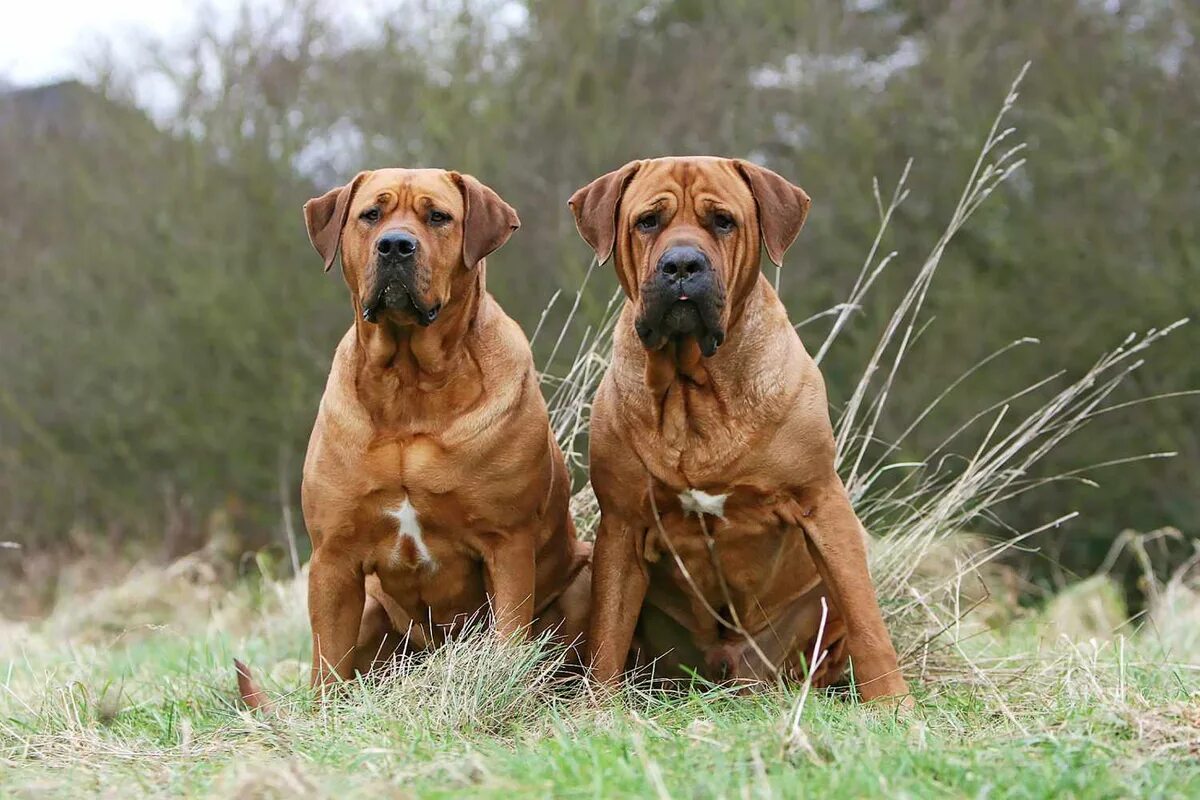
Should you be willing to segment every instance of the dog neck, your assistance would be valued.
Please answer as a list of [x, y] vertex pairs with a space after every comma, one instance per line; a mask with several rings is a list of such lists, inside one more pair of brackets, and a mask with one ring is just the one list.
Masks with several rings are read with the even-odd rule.
[[751, 419], [763, 422], [785, 407], [787, 394], [795, 390], [795, 376], [789, 378], [787, 365], [795, 362], [794, 349], [803, 348], [787, 319], [786, 311], [766, 278], [761, 277], [745, 297], [738, 314], [732, 316], [725, 342], [712, 357], [703, 358], [694, 340], [671, 343], [656, 351], [645, 350], [633, 327], [634, 310], [632, 302], [626, 305], [617, 339], [619, 373], [615, 377], [622, 393], [640, 397], [644, 413], [655, 421], [666, 445], [682, 447], [691, 435], [717, 436], [718, 430], [707, 430], [714, 420], [722, 420], [721, 425], [743, 427]]
[[[709, 387], [722, 393], [737, 392], [749, 365], [757, 361], [761, 352], [761, 341], [779, 321], [777, 317], [787, 318], [776, 294], [765, 277], [760, 274], [756, 282], [747, 290], [739, 291], [729, 318], [729, 325], [724, 343], [712, 357], [704, 358], [695, 337], [670, 341], [660, 349], [648, 351], [639, 347], [644, 355], [646, 385], [655, 396], [662, 396], [676, 383], [696, 387]], [[627, 326], [632, 331], [632, 316]], [[713, 383], [730, 385], [717, 387]]]
[[478, 316], [485, 293], [485, 265], [481, 261], [455, 293], [459, 295], [445, 305], [435, 323], [424, 327], [414, 323], [399, 324], [385, 315], [376, 324], [363, 320], [361, 302], [357, 296], [353, 298], [357, 346], [360, 356], [358, 369], [360, 385], [374, 383], [386, 377], [388, 384], [396, 384], [398, 388], [412, 388], [425, 392], [433, 391], [446, 385], [458, 370], [462, 361], [468, 357], [466, 339]]

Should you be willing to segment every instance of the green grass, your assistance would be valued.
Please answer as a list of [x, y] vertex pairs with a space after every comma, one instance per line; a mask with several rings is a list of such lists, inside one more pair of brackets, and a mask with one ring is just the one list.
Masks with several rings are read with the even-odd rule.
[[[1157, 632], [1104, 642], [1055, 640], [1041, 614], [1003, 629], [961, 636], [961, 665], [917, 684], [918, 708], [906, 715], [815, 692], [802, 709], [797, 733], [787, 727], [800, 687], [780, 688], [745, 697], [712, 687], [671, 694], [629, 690], [605, 698], [553, 675], [554, 657], [533, 646], [500, 645], [487, 637], [458, 642], [376, 684], [353, 683], [345, 696], [320, 708], [303, 689], [307, 634], [299, 583], [245, 582], [224, 593], [191, 578], [144, 572], [124, 586], [102, 592], [36, 625], [9, 627], [0, 638], [0, 796], [427, 797], [1165, 797], [1200, 796], [1200, 673]], [[257, 666], [282, 707], [282, 717], [252, 715], [237, 708], [231, 659], [236, 653]], [[159, 599], [157, 620], [114, 635], [124, 617], [148, 595]]]

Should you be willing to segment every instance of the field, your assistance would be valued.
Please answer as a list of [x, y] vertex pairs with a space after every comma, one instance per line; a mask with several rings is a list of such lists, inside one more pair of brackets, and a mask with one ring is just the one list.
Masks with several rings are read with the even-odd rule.
[[[933, 650], [908, 661], [919, 701], [916, 710], [903, 716], [837, 696], [786, 686], [746, 697], [704, 685], [677, 695], [629, 689], [612, 696], [597, 697], [579, 683], [553, 679], [554, 656], [535, 645], [503, 646], [485, 638], [462, 641], [373, 685], [354, 683], [345, 697], [320, 708], [304, 690], [308, 641], [302, 582], [243, 579], [230, 591], [201, 553], [164, 570], [138, 570], [117, 586], [74, 601], [40, 624], [9, 627], [0, 638], [0, 796], [427, 797], [797, 797], [801, 796], [972, 797], [1180, 797], [1200, 794], [1200, 623], [1198, 597], [1180, 582], [1162, 588], [1159, 606], [1138, 624], [1107, 632], [1102, 580], [1068, 592], [1040, 611], [1009, 610], [1012, 620], [995, 628], [965, 625], [951, 637], [953, 657]], [[281, 706], [281, 716], [256, 716], [238, 708], [231, 658], [239, 655], [258, 667]]]

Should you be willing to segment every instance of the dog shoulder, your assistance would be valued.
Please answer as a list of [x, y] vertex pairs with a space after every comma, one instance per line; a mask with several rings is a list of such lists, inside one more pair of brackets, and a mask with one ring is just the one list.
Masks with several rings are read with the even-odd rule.
[[504, 310], [489, 293], [485, 296], [476, 320], [475, 330], [479, 348], [487, 353], [490, 361], [498, 368], [511, 376], [534, 368], [533, 356], [529, 340], [520, 325], [511, 317]]
[[355, 331], [352, 326], [339, 344], [334, 356], [326, 386], [320, 401], [317, 415], [310, 438], [305, 463], [305, 474], [333, 456], [352, 452], [370, 440], [373, 428], [371, 421], [357, 397], [355, 373], [357, 356]]

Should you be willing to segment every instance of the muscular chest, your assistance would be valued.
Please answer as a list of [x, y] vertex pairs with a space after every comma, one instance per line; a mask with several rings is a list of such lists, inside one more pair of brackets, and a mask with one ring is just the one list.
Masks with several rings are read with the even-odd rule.
[[465, 609], [479, 608], [486, 600], [483, 556], [489, 531], [496, 526], [486, 506], [472, 501], [469, 488], [453, 475], [453, 467], [441, 467], [438, 453], [388, 447], [385, 457], [378, 453], [363, 462], [358, 485], [337, 519], [345, 546], [357, 551], [365, 573], [377, 576], [384, 591], [410, 615], [423, 621], [447, 622]]
[[[789, 494], [765, 492], [745, 487], [711, 487], [707, 490], [656, 485], [652, 505], [657, 508], [657, 520], [649, 527], [644, 554], [655, 572], [665, 579], [667, 591], [701, 595], [710, 603], [724, 605], [733, 600], [750, 604], [772, 602], [776, 595], [798, 589], [816, 579], [816, 569], [809, 554], [802, 527], [797, 523], [795, 502]], [[724, 597], [727, 590], [735, 597]]]
[[416, 585], [478, 561], [476, 531], [488, 527], [487, 509], [472, 496], [471, 486], [437, 440], [431, 437], [377, 440], [352, 448], [345, 438], [326, 437], [313, 443], [305, 469], [303, 492], [305, 520], [316, 547], [330, 546], [358, 560], [367, 574], [402, 577], [405, 583]]

